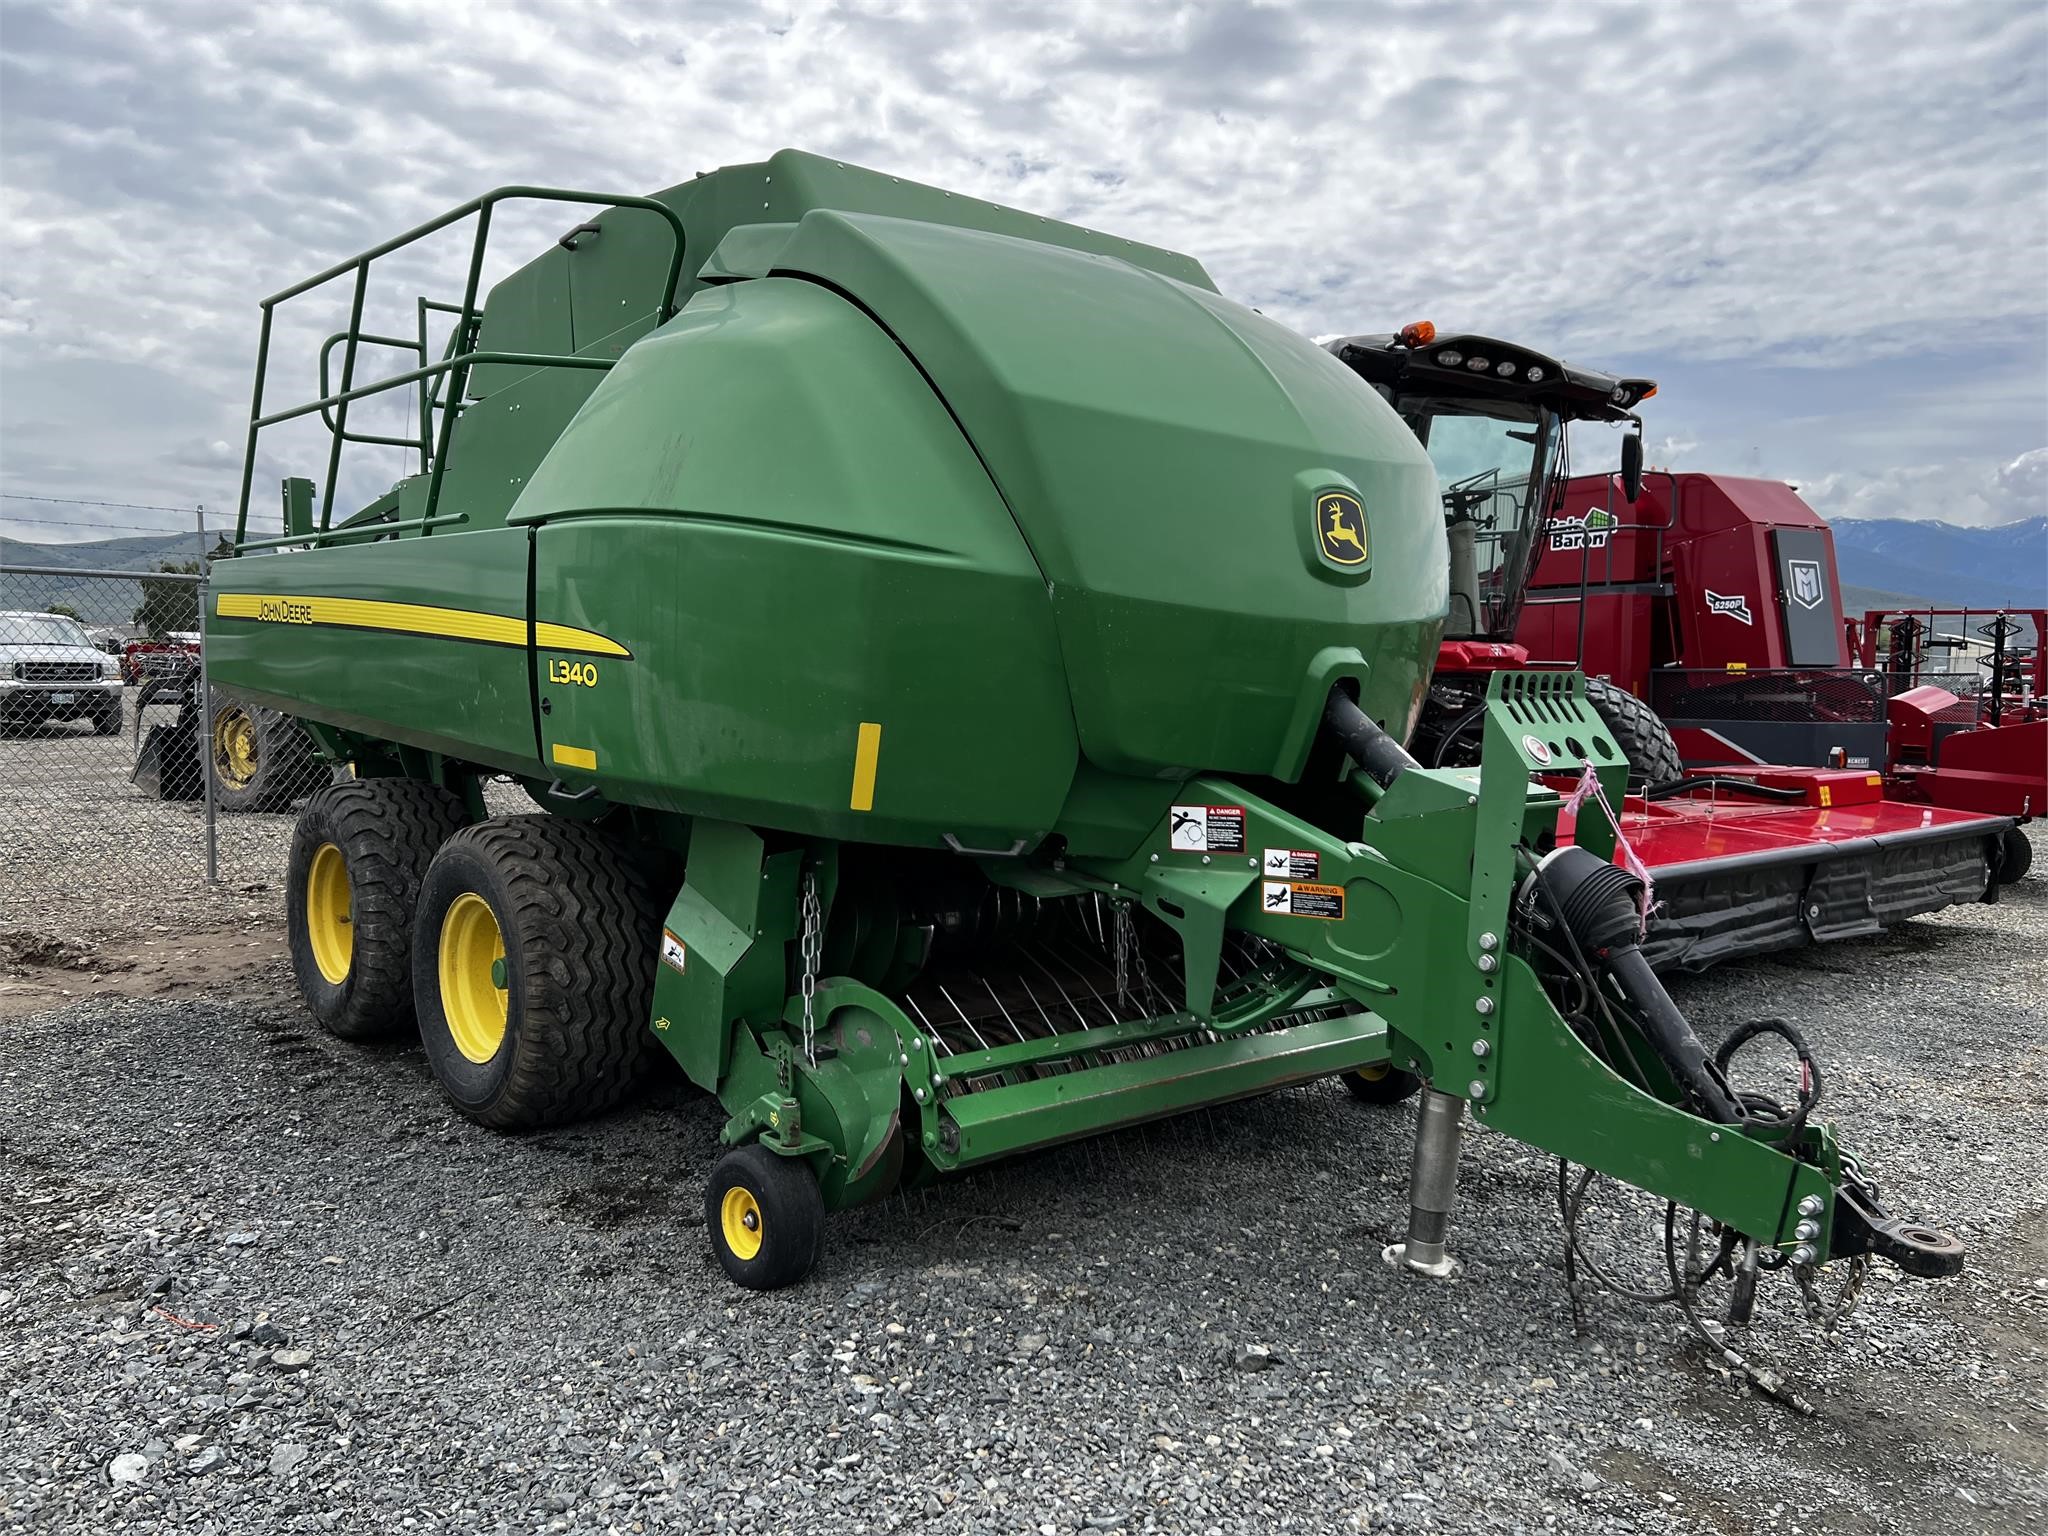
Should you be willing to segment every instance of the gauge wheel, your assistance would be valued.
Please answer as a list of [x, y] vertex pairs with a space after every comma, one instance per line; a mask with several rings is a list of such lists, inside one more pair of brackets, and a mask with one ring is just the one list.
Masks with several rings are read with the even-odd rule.
[[2002, 834], [1996, 870], [1996, 882], [2002, 885], [2016, 883], [2025, 876], [2030, 868], [2033, 853], [2029, 837], [2021, 826], [2012, 826]]
[[1417, 1092], [1422, 1080], [1415, 1074], [1393, 1066], [1386, 1061], [1343, 1072], [1341, 1077], [1346, 1089], [1361, 1102], [1384, 1105], [1402, 1102]]
[[798, 1282], [812, 1270], [822, 1252], [824, 1207], [816, 1175], [803, 1158], [780, 1156], [757, 1141], [724, 1154], [714, 1166], [706, 1191], [705, 1224], [716, 1257], [730, 1279], [749, 1290], [773, 1290]]

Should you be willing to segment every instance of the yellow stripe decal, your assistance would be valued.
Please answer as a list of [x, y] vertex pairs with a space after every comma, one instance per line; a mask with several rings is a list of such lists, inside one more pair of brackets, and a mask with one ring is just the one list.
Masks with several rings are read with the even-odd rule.
[[[518, 648], [528, 644], [528, 625], [522, 618], [456, 608], [376, 600], [292, 594], [219, 593], [215, 602], [215, 616], [264, 622], [372, 630], [454, 639]], [[543, 621], [535, 626], [534, 642], [539, 648], [625, 658], [631, 654], [625, 646], [597, 632]]]
[[597, 767], [597, 755], [594, 750], [555, 743], [551, 749], [552, 760], [559, 765], [587, 771], [595, 771]]
[[853, 775], [850, 808], [859, 812], [872, 811], [882, 727], [879, 723], [863, 722], [859, 724]]

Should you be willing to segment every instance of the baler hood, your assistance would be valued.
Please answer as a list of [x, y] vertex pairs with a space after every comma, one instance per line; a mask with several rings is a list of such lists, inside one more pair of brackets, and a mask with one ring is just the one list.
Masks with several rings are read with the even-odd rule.
[[[752, 288], [799, 280], [847, 297], [913, 361], [983, 465], [1039, 568], [1053, 614], [1083, 755], [1103, 769], [1152, 775], [1201, 770], [1298, 775], [1325, 696], [1338, 679], [1360, 682], [1368, 710], [1400, 729], [1420, 687], [1446, 604], [1446, 562], [1430, 461], [1390, 408], [1312, 342], [1212, 292], [1117, 258], [986, 232], [870, 214], [814, 209], [792, 231], [762, 278], [699, 296], [669, 328], [688, 331], [693, 310], [712, 302], [745, 313]], [[631, 353], [569, 429], [519, 502], [512, 521], [551, 520], [586, 508], [578, 432], [611, 391], [635, 387]], [[1330, 558], [1320, 546], [1320, 498], [1340, 497], [1340, 534], [1357, 534]], [[715, 330], [693, 339], [716, 348]]]

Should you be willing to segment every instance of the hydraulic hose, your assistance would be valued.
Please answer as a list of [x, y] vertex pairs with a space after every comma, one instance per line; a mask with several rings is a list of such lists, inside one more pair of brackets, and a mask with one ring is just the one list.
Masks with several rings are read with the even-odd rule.
[[1600, 964], [1626, 997], [1651, 1049], [1704, 1117], [1720, 1124], [1740, 1124], [1746, 1111], [1682, 1013], [1671, 1000], [1642, 953], [1638, 940], [1640, 880], [1580, 847], [1566, 845], [1545, 858], [1535, 876], [1558, 917], [1580, 947]]
[[1339, 690], [1333, 690], [1326, 704], [1324, 720], [1331, 733], [1368, 776], [1383, 789], [1389, 789], [1402, 772], [1419, 765], [1400, 743], [1367, 715], [1356, 702]]

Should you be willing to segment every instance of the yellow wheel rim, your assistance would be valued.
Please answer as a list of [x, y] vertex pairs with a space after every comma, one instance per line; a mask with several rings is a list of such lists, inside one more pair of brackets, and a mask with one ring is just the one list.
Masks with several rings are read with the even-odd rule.
[[317, 967], [328, 983], [338, 985], [348, 976], [352, 958], [353, 938], [351, 894], [345, 859], [336, 844], [325, 843], [315, 851], [306, 879], [305, 904], [309, 944]]
[[757, 1200], [751, 1192], [743, 1187], [736, 1186], [726, 1191], [721, 1204], [721, 1229], [725, 1244], [740, 1260], [752, 1260], [758, 1253], [762, 1244], [762, 1214]]
[[490, 1061], [501, 1048], [507, 1029], [508, 1003], [503, 936], [494, 912], [482, 896], [464, 891], [449, 908], [442, 923], [438, 953], [438, 972], [443, 1013], [455, 1045], [467, 1060], [480, 1064]]
[[1371, 1064], [1355, 1069], [1354, 1075], [1364, 1082], [1375, 1083], [1385, 1079], [1392, 1070], [1389, 1063], [1382, 1062]]
[[257, 769], [256, 725], [248, 712], [240, 706], [227, 705], [217, 709], [212, 718], [212, 754], [217, 780], [233, 789], [245, 789], [255, 776]]

